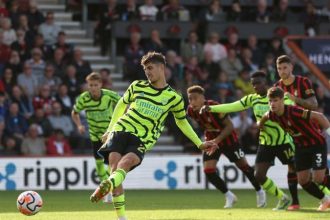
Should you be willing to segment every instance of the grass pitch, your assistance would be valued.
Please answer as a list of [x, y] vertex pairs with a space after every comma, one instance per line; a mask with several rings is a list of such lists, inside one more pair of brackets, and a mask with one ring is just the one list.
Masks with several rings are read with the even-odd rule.
[[[238, 197], [238, 202], [233, 209], [226, 210], [222, 208], [224, 205], [224, 196], [216, 190], [175, 190], [171, 191], [163, 190], [128, 190], [126, 193], [126, 207], [129, 220], [313, 220], [330, 219], [330, 210], [322, 213], [315, 211], [318, 206], [318, 201], [302, 191], [299, 192], [302, 210], [297, 212], [279, 211], [271, 211], [278, 201], [275, 197], [268, 196], [268, 204], [266, 208], [258, 209], [256, 207], [255, 191], [249, 190], [232, 190]], [[44, 205], [40, 213], [34, 216], [25, 216], [19, 213], [16, 208], [16, 200], [21, 191], [2, 191], [0, 194], [0, 220], [19, 220], [23, 219], [44, 220], [117, 220], [112, 205], [100, 203], [96, 204], [89, 203], [89, 197], [92, 191], [38, 191], [43, 199]]]

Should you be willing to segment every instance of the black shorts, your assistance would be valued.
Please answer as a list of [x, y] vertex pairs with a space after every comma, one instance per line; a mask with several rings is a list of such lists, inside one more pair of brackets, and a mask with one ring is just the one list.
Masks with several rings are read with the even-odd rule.
[[274, 165], [275, 156], [276, 157], [280, 160], [282, 164], [293, 164], [294, 162], [294, 153], [295, 151], [294, 146], [295, 145], [287, 143], [289, 144], [284, 144], [277, 146], [271, 146], [259, 145], [257, 152], [256, 161], [256, 163], [269, 163], [273, 165]]
[[98, 153], [98, 151], [102, 145], [103, 145], [101, 141], [100, 140], [98, 141], [92, 141], [93, 153], [94, 158], [97, 159], [103, 159]]
[[140, 163], [142, 162], [146, 149], [144, 145], [139, 138], [132, 134], [127, 132], [120, 131], [118, 132], [113, 132], [111, 137], [109, 141], [104, 147], [99, 149], [98, 154], [102, 156], [104, 159], [104, 163], [109, 164], [108, 158], [110, 153], [112, 152], [116, 152], [122, 155], [123, 156], [127, 154], [128, 153], [133, 153], [137, 155], [140, 159]]
[[238, 144], [237, 145], [229, 146], [219, 146], [219, 148], [211, 155], [207, 155], [204, 151], [203, 156], [203, 162], [210, 160], [216, 160], [218, 161], [222, 153], [223, 154], [231, 161], [229, 162], [235, 162], [243, 158], [244, 158], [245, 154], [241, 147], [240, 148]]
[[317, 145], [306, 147], [304, 148], [300, 147], [296, 149], [295, 159], [296, 169], [297, 171], [301, 171], [310, 169], [317, 170], [325, 169], [327, 166], [327, 145], [325, 144], [323, 145]]

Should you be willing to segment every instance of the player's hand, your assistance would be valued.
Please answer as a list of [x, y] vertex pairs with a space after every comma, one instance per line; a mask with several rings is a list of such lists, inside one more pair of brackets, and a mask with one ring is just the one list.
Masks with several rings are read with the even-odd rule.
[[291, 100], [294, 102], [295, 102], [295, 96], [294, 96], [290, 93], [289, 92], [285, 92], [284, 95], [285, 96], [286, 96]]
[[80, 125], [78, 126], [78, 130], [80, 134], [84, 134], [86, 130], [85, 127], [86, 126]]
[[204, 114], [202, 113], [209, 112], [210, 111], [210, 107], [208, 105], [204, 105], [204, 107], [203, 105], [199, 112], [199, 114]]
[[259, 122], [256, 123], [257, 126], [260, 131], [264, 130], [264, 124]]
[[106, 131], [102, 136], [102, 143], [106, 143], [106, 141], [108, 137], [110, 132], [108, 131]]
[[212, 155], [218, 148], [218, 144], [217, 144], [213, 141], [206, 141], [204, 142], [203, 142], [201, 146], [199, 148], [204, 151], [209, 155]]

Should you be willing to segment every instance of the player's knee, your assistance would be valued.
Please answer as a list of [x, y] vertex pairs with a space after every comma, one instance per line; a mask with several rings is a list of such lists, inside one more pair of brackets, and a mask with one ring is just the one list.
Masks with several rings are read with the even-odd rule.
[[307, 185], [311, 182], [309, 178], [299, 178], [298, 176], [298, 182], [304, 189], [304, 185], [305, 186]]
[[204, 168], [204, 173], [208, 179], [210, 177], [213, 175], [216, 175], [217, 171], [216, 168]]

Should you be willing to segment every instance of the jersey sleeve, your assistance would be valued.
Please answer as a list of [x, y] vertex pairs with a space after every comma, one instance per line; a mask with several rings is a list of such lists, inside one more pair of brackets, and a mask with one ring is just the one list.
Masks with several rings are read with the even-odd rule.
[[294, 106], [292, 109], [292, 113], [295, 117], [305, 119], [303, 120], [309, 121], [310, 119], [311, 111], [307, 109], [304, 109], [300, 107]]
[[123, 102], [126, 104], [128, 104], [134, 101], [133, 94], [134, 96], [134, 90], [135, 84], [139, 81], [135, 81], [132, 83], [131, 84], [126, 91], [123, 96]]
[[185, 119], [186, 117], [186, 113], [184, 107], [184, 102], [182, 97], [180, 95], [180, 97], [177, 102], [177, 103], [174, 104], [174, 106], [172, 106], [171, 111], [176, 119]]
[[244, 96], [244, 97], [240, 99], [240, 102], [242, 106], [246, 109], [252, 107], [253, 107], [253, 106], [252, 102], [254, 98], [252, 94], [250, 95]]
[[301, 85], [302, 86], [302, 90], [301, 90], [303, 94], [302, 95], [304, 99], [315, 96], [315, 92], [312, 85], [311, 81], [307, 78], [303, 78]]
[[121, 97], [119, 94], [113, 91], [111, 93], [111, 97], [114, 102], [117, 103], [118, 103], [118, 102]]
[[84, 111], [84, 106], [83, 95], [85, 94], [81, 94], [81, 95], [77, 97], [76, 101], [73, 107], [74, 112], [77, 112], [78, 113], [82, 111], [83, 109]]

